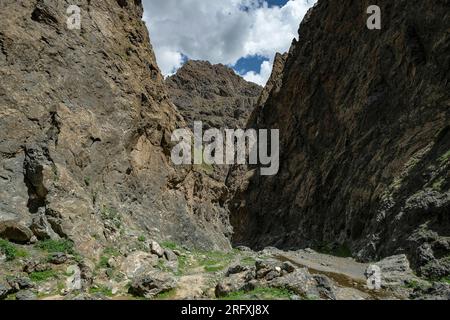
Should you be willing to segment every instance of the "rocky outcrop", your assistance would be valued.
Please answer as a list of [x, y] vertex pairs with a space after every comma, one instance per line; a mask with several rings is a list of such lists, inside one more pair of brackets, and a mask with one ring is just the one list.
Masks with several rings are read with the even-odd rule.
[[450, 19], [447, 2], [376, 1], [382, 12], [382, 30], [369, 30], [366, 26], [368, 1], [320, 1], [307, 15], [299, 30], [300, 40], [294, 43], [285, 63], [280, 86], [274, 86], [259, 113], [253, 118], [252, 127], [280, 129], [280, 172], [272, 177], [258, 176], [258, 171], [250, 171], [248, 180], [241, 183], [232, 202], [232, 223], [235, 228], [234, 243], [260, 248], [270, 244], [280, 247], [348, 248], [360, 260], [370, 260], [403, 253], [407, 254], [415, 268], [449, 258], [450, 210], [450, 108], [449, 81], [450, 67], [448, 23]]
[[77, 1], [81, 11], [81, 30], [69, 30], [66, 25], [66, 7], [63, 2], [46, 0], [21, 2], [5, 0], [0, 5], [0, 106], [0, 222], [11, 221], [30, 228], [39, 240], [68, 238], [74, 241], [77, 249], [83, 256], [98, 257], [104, 247], [116, 244], [123, 246], [137, 241], [138, 236], [145, 234], [148, 238], [172, 241], [205, 248], [228, 249], [230, 244], [224, 234], [229, 233], [226, 210], [217, 204], [224, 191], [211, 180], [191, 167], [173, 168], [168, 158], [172, 129], [187, 126], [169, 98], [151, 46], [145, 24], [141, 21], [143, 8], [140, 0]]
[[221, 64], [213, 65], [205, 61], [193, 61], [191, 60], [178, 70], [176, 74], [166, 79], [166, 83], [170, 97], [190, 127], [193, 127], [193, 121], [203, 121], [205, 128], [245, 128], [247, 122], [261, 92], [261, 87], [253, 83], [245, 81], [244, 79], [235, 73], [232, 69]]

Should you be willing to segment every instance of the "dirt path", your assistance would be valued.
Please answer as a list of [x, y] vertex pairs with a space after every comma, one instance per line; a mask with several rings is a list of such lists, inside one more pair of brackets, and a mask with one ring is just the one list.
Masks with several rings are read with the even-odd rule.
[[377, 291], [368, 289], [366, 283], [365, 271], [370, 264], [360, 263], [350, 258], [344, 258], [302, 250], [294, 252], [280, 252], [274, 256], [281, 261], [288, 261], [297, 266], [307, 268], [313, 274], [322, 274], [327, 276], [334, 281], [339, 287], [337, 291], [337, 300], [344, 300], [350, 299], [354, 300], [373, 299], [377, 300], [384, 299], [395, 299], [397, 298], [387, 291], [381, 290]]

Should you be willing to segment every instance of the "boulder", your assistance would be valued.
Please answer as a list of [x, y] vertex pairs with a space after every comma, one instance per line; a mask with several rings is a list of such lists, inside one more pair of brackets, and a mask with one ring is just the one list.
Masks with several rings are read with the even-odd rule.
[[4, 299], [11, 293], [12, 289], [10, 285], [6, 283], [0, 283], [0, 300], [2, 300]]
[[387, 257], [374, 265], [380, 267], [381, 271], [381, 275], [382, 287], [395, 287], [402, 286], [406, 283], [412, 281], [416, 279], [419, 280], [414, 274], [412, 269], [410, 268], [410, 264], [405, 254]]
[[13, 221], [4, 221], [0, 223], [0, 238], [8, 240], [15, 243], [24, 244], [29, 243], [33, 235], [32, 231], [27, 227], [17, 222]]
[[138, 276], [133, 280], [129, 289], [129, 293], [135, 296], [139, 297], [152, 298], [161, 293], [169, 291], [176, 288], [177, 282], [176, 278], [170, 274], [157, 270], [152, 271]]
[[137, 274], [145, 272], [152, 269], [153, 267], [157, 265], [158, 261], [158, 257], [152, 254], [140, 251], [137, 251], [127, 256], [125, 260], [122, 263], [120, 267], [121, 271], [130, 279], [134, 278]]
[[68, 258], [66, 254], [64, 253], [58, 252], [56, 253], [52, 253], [49, 257], [49, 262], [53, 264], [58, 265], [63, 264], [68, 261]]
[[234, 292], [241, 291], [249, 291], [255, 288], [255, 283], [252, 281], [254, 277], [254, 273], [250, 272], [243, 272], [235, 274], [232, 274], [224, 279], [216, 285], [215, 292], [215, 296], [218, 298], [224, 297]]
[[152, 240], [150, 247], [151, 253], [156, 254], [159, 258], [163, 257], [165, 252], [164, 250], [157, 242], [153, 241]]
[[176, 253], [173, 253], [175, 252], [169, 249], [166, 249], [164, 252], [164, 257], [169, 261], [173, 262], [178, 260], [178, 257]]
[[22, 291], [18, 291], [20, 292], [16, 293], [16, 300], [37, 300], [37, 295], [33, 292], [30, 290], [24, 290]]

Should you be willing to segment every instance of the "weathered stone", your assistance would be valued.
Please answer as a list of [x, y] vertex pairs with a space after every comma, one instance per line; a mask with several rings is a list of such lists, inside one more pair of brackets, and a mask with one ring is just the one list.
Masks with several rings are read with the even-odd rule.
[[172, 275], [159, 271], [155, 270], [144, 274], [140, 275], [135, 278], [132, 282], [130, 286], [129, 293], [139, 297], [151, 298], [157, 295], [171, 290], [175, 288], [177, 284], [176, 279]]
[[10, 285], [6, 283], [0, 283], [0, 300], [2, 300], [6, 298], [12, 291], [12, 289]]
[[120, 268], [123, 273], [130, 279], [136, 277], [140, 273], [142, 273], [152, 269], [153, 267], [157, 265], [158, 261], [158, 257], [152, 254], [147, 253], [138, 251], [127, 256], [125, 260], [122, 263]]
[[150, 247], [151, 252], [161, 258], [162, 257], [164, 256], [164, 250], [156, 241], [152, 241]]
[[244, 273], [232, 274], [221, 281], [216, 285], [215, 291], [215, 295], [217, 298], [224, 297], [228, 295], [233, 292], [242, 291], [249, 291], [254, 289], [254, 284], [248, 276], [249, 272]]
[[0, 221], [0, 238], [6, 239], [12, 242], [23, 244], [28, 243], [33, 235], [33, 234], [29, 228], [15, 221]]
[[63, 264], [68, 261], [68, 258], [66, 254], [64, 253], [52, 253], [49, 257], [48, 261], [53, 264], [54, 264], [58, 265]]
[[169, 249], [165, 249], [164, 252], [164, 257], [169, 261], [176, 261], [178, 260], [178, 256], [174, 253], [175, 252]]
[[37, 295], [33, 292], [30, 290], [25, 290], [17, 292], [15, 296], [17, 300], [37, 300]]

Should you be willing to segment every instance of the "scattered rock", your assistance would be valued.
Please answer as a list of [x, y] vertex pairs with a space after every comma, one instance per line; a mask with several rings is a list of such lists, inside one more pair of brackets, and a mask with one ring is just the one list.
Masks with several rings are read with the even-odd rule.
[[217, 298], [224, 297], [228, 295], [233, 292], [242, 291], [249, 291], [255, 288], [255, 284], [251, 281], [254, 279], [254, 273], [250, 272], [244, 272], [236, 274], [232, 274], [224, 279], [216, 285], [215, 291], [215, 295]]
[[51, 268], [48, 264], [44, 263], [43, 263], [39, 260], [30, 260], [28, 261], [27, 261], [23, 268], [23, 271], [29, 274], [29, 273], [36, 272], [41, 272], [46, 271], [51, 269]]
[[290, 273], [294, 272], [296, 269], [296, 268], [291, 262], [287, 261], [285, 263], [284, 261], [281, 268], [287, 272]]
[[64, 253], [52, 253], [49, 257], [49, 262], [53, 264], [58, 265], [66, 263], [68, 260], [68, 258], [66, 254]]
[[37, 295], [33, 292], [30, 290], [22, 290], [24, 291], [20, 291], [15, 295], [17, 300], [37, 300]]
[[398, 255], [396, 256], [388, 257], [375, 264], [381, 269], [382, 287], [394, 287], [403, 286], [407, 281], [416, 280], [414, 279], [420, 280], [414, 274], [412, 268], [411, 270], [410, 265], [406, 255]]
[[236, 274], [248, 271], [250, 270], [250, 267], [241, 265], [237, 264], [239, 265], [231, 266], [226, 273], [226, 275], [227, 277], [233, 274]]
[[27, 227], [17, 222], [13, 221], [4, 221], [0, 223], [0, 238], [8, 240], [15, 243], [24, 244], [29, 243], [33, 235], [32, 231]]
[[137, 276], [132, 282], [129, 291], [129, 293], [135, 296], [140, 297], [152, 298], [161, 293], [169, 291], [175, 288], [177, 284], [175, 277], [167, 273], [156, 270], [151, 271], [151, 272]]
[[7, 280], [9, 285], [10, 285], [13, 290], [13, 291], [17, 292], [21, 290], [29, 289], [34, 287], [34, 286], [30, 279], [26, 277], [12, 277]]
[[175, 252], [169, 249], [166, 249], [164, 252], [164, 257], [169, 261], [176, 261], [178, 260], [178, 256], [174, 253]]
[[126, 259], [122, 263], [120, 268], [123, 273], [130, 279], [134, 278], [137, 274], [145, 272], [150, 270], [157, 265], [158, 261], [158, 257], [154, 255], [144, 252], [139, 251], [135, 252], [126, 257]]
[[12, 289], [10, 285], [6, 283], [0, 283], [0, 300], [2, 300], [4, 299], [11, 293]]
[[155, 254], [160, 258], [164, 256], [164, 250], [157, 242], [153, 241], [152, 240], [150, 247], [151, 253]]

